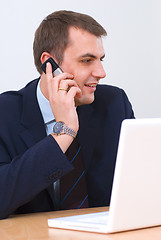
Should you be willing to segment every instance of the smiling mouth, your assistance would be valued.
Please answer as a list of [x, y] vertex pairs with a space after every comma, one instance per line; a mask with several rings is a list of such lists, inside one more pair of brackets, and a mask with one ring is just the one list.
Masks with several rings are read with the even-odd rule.
[[86, 87], [96, 87], [98, 85], [96, 84], [85, 84]]

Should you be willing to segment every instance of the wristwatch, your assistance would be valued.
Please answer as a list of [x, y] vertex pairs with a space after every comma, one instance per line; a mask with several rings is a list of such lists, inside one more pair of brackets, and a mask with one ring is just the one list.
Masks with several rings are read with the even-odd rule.
[[71, 136], [75, 138], [77, 134], [78, 133], [74, 130], [70, 128], [61, 121], [57, 122], [56, 122], [53, 128], [53, 133], [58, 136], [59, 135], [66, 134]]

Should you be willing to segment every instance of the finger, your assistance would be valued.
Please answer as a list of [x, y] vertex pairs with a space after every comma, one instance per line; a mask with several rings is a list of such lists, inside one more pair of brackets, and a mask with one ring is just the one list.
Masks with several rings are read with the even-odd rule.
[[58, 91], [59, 86], [60, 88], [64, 88], [67, 87], [68, 89], [68, 82], [70, 86], [72, 83], [73, 86], [74, 82], [73, 85], [72, 82], [74, 81], [70, 79], [73, 79], [73, 75], [68, 73], [62, 73], [53, 78], [53, 83], [52, 83], [55, 89], [55, 91]]
[[82, 92], [80, 88], [78, 87], [73, 86], [73, 88], [72, 86], [68, 92], [68, 96], [72, 98], [74, 98], [76, 96], [79, 98], [83, 97], [82, 96]]
[[69, 89], [63, 88], [58, 88], [58, 91], [64, 93], [62, 94], [67, 94], [68, 90]]
[[46, 65], [46, 74], [47, 74], [50, 75], [48, 74], [52, 75], [52, 67], [50, 63], [48, 62]]
[[59, 86], [58, 90], [61, 88], [65, 89], [69, 91], [70, 88], [74, 86], [77, 87], [78, 87], [78, 86], [74, 80], [73, 80], [67, 79], [69, 80], [61, 80]]
[[61, 81], [65, 79], [71, 78], [72, 80], [73, 76], [73, 75], [68, 73], [64, 73], [60, 74], [55, 77], [53, 77], [52, 71], [52, 67], [50, 63], [47, 63], [46, 68], [46, 76], [48, 84], [48, 90], [51, 96], [51, 94], [56, 94], [58, 91], [58, 87]]
[[45, 77], [47, 82], [47, 86], [49, 97], [49, 101], [51, 97], [52, 99], [53, 90], [53, 86], [52, 82], [53, 80], [52, 67], [50, 63], [48, 62], [46, 65], [46, 72]]

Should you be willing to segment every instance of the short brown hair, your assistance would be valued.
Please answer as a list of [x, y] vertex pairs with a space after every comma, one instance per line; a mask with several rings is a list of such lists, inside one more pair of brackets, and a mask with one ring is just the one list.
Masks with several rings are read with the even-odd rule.
[[68, 45], [69, 40], [68, 35], [68, 30], [70, 26], [73, 26], [85, 30], [98, 37], [105, 36], [107, 35], [106, 31], [98, 22], [88, 15], [70, 11], [57, 11], [49, 15], [42, 21], [40, 25], [36, 31], [35, 36], [33, 47], [34, 58], [36, 67], [39, 73], [40, 73], [41, 75], [42, 71], [40, 67], [41, 65], [41, 61], [40, 59], [43, 52], [48, 52], [52, 54], [56, 59], [60, 65], [63, 60], [64, 51]]

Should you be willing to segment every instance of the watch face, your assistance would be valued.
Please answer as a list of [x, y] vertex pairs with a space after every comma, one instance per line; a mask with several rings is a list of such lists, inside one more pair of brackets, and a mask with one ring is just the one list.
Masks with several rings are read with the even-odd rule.
[[57, 134], [61, 133], [61, 132], [63, 128], [64, 123], [60, 121], [61, 122], [58, 122], [54, 125], [53, 130], [54, 133]]

